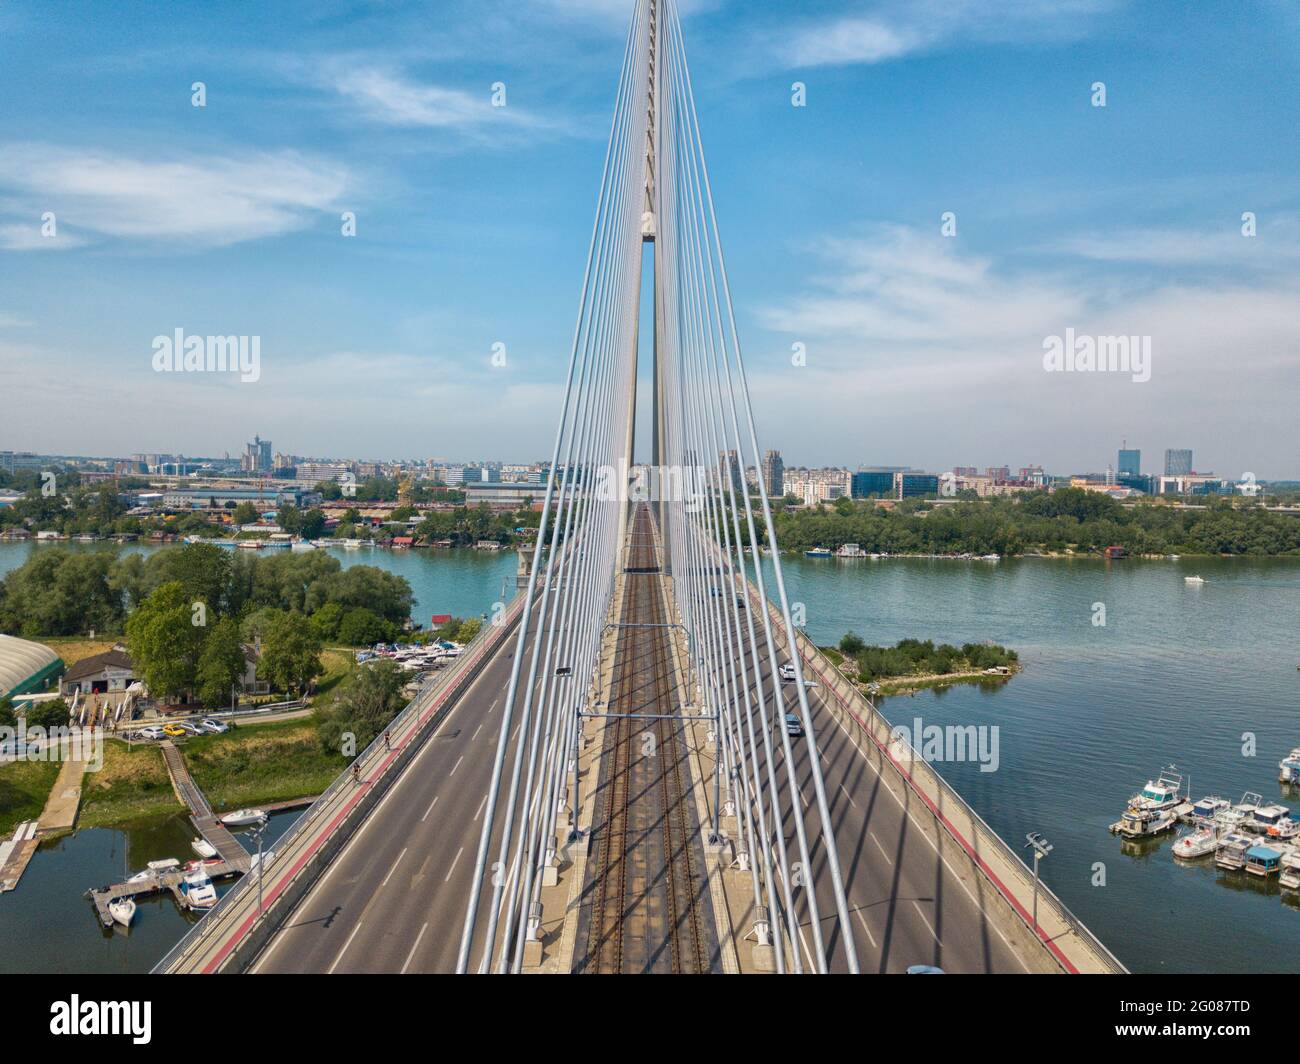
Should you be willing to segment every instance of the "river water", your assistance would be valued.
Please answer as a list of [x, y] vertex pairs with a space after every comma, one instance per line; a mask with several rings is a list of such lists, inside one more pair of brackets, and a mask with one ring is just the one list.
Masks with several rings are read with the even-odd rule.
[[[1041, 831], [1055, 847], [1041, 866], [1045, 881], [1133, 971], [1293, 971], [1300, 948], [1300, 899], [1242, 874], [1219, 873], [1210, 858], [1182, 866], [1170, 854], [1173, 835], [1142, 845], [1127, 844], [1107, 832], [1135, 791], [1171, 762], [1188, 778], [1195, 796], [1216, 792], [1235, 801], [1248, 789], [1293, 805], [1276, 781], [1278, 760], [1300, 740], [1300, 560], [1183, 559], [1179, 561], [1028, 559], [994, 562], [908, 559], [844, 560], [790, 558], [783, 564], [790, 599], [805, 604], [809, 634], [820, 643], [836, 642], [850, 628], [872, 644], [913, 637], [958, 643], [990, 639], [1019, 651], [1024, 671], [994, 689], [963, 685], [884, 700], [882, 710], [893, 723], [997, 727], [998, 770], [984, 773], [976, 763], [937, 764], [939, 770], [988, 823], [1016, 849], [1029, 831]], [[0, 897], [0, 971], [146, 970], [186, 926], [169, 899], [143, 906], [131, 934], [102, 935], [83, 891], [157, 856], [182, 856], [194, 832], [181, 817], [132, 832], [84, 831], [40, 851], [17, 891]], [[407, 577], [415, 591], [417, 620], [432, 612], [479, 615], [502, 597], [502, 580], [512, 581], [517, 555], [456, 551], [362, 551], [336, 551], [343, 564], [373, 564]], [[0, 575], [43, 546], [0, 543]], [[1195, 573], [1207, 581], [1197, 588], [1182, 579]], [[1098, 603], [1105, 607], [1105, 625], [1094, 624]]]

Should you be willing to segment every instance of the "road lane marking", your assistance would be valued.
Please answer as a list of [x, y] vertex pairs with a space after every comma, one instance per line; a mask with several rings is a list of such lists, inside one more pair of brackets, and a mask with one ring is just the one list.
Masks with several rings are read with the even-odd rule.
[[448, 775], [449, 778], [455, 774], [460, 765], [464, 759], [464, 755], [462, 754]]
[[473, 820], [477, 821], [481, 813], [488, 796], [485, 792], [475, 813]]
[[924, 923], [937, 943], [942, 947], [942, 942], [918, 902], [914, 899], [912, 903]]
[[868, 834], [879, 850], [887, 862], [892, 866], [894, 862], [893, 860], [883, 846], [875, 836], [869, 829]]
[[872, 947], [878, 949], [878, 945], [860, 909], [854, 911], [863, 929], [871, 943]]
[[851, 795], [841, 782], [838, 787], [854, 808], [857, 808], [856, 804]]
[[409, 848], [404, 848], [401, 852], [398, 857], [381, 883], [381, 888], [386, 886], [397, 867]]
[[403, 965], [399, 974], [405, 974], [428, 926], [428, 921], [422, 927]]
[[477, 739], [478, 734], [481, 732], [483, 725], [481, 721], [470, 741], [472, 742]]
[[444, 879], [444, 882], [448, 882], [464, 850], [464, 845], [458, 851], [447, 874]]
[[359, 930], [362, 920], [358, 920], [347, 940], [328, 970], [326, 974], [332, 974], [340, 963], [344, 954], [350, 945]]
[[421, 823], [425, 822], [432, 811], [438, 800], [439, 796], [435, 796], [425, 812], [421, 819]]

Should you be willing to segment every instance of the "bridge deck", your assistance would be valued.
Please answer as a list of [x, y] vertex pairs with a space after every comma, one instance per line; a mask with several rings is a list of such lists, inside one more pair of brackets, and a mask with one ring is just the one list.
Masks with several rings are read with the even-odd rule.
[[621, 627], [616, 648], [611, 713], [655, 715], [653, 719], [607, 718], [590, 852], [580, 906], [574, 970], [580, 973], [704, 973], [721, 971], [721, 955], [709, 890], [681, 722], [663, 718], [680, 710], [669, 659], [669, 642], [654, 531], [647, 507], [640, 506], [634, 519], [628, 550], [620, 624], [657, 627]]

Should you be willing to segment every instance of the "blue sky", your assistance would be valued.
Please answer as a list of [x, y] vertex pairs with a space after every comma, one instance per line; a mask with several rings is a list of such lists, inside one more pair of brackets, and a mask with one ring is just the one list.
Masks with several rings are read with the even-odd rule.
[[[1058, 472], [1104, 469], [1125, 436], [1154, 470], [1166, 447], [1193, 447], [1198, 468], [1232, 476], [1300, 476], [1295, 409], [1300, 362], [1299, 7], [1281, 2], [1127, 3], [1120, 0], [751, 3], [683, 0], [684, 28], [763, 445], [781, 448], [789, 463], [972, 465], [1041, 463]], [[234, 453], [257, 432], [289, 454], [533, 459], [549, 453], [631, 0], [70, 4], [8, 0], [0, 15], [0, 448], [72, 453]], [[176, 330], [262, 337], [262, 378], [256, 383], [153, 371], [151, 339]], [[1066, 332], [1151, 336], [1152, 376], [1044, 373], [1043, 339]], [[358, 236], [340, 236], [341, 212], [356, 212]], [[793, 342], [807, 345], [808, 366], [789, 365]], [[207, 107], [190, 106], [194, 81], [206, 83]], [[491, 107], [491, 84], [505, 82], [507, 106]], [[791, 107], [792, 82], [806, 84], [807, 106]], [[41, 235], [43, 212], [55, 212], [57, 236]], [[956, 236], [941, 236], [941, 215], [956, 214]], [[1245, 211], [1255, 212], [1257, 236], [1240, 233]], [[508, 350], [504, 369], [489, 362], [495, 342]], [[1106, 107], [1090, 102], [1096, 81], [1106, 83]]]

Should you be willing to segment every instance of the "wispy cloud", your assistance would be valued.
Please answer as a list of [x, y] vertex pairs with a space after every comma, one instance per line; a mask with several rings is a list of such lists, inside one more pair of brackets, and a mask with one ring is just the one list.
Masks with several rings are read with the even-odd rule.
[[932, 50], [974, 42], [1063, 39], [1086, 35], [1093, 29], [1093, 16], [1116, 6], [1121, 0], [905, 0], [879, 0], [875, 3], [859, 5], [855, 13], [801, 22], [769, 33], [765, 47], [781, 65], [792, 68], [850, 64], [874, 64]]
[[[86, 234], [133, 240], [180, 239], [193, 246], [221, 246], [287, 233], [308, 226], [316, 213], [335, 210], [354, 183], [346, 169], [329, 161], [294, 152], [246, 153], [237, 157], [210, 155], [139, 157], [92, 149], [70, 149], [47, 144], [20, 143], [0, 145], [0, 190], [5, 202], [5, 214], [38, 217], [47, 210], [55, 213], [60, 232], [71, 230], [68, 239], [83, 240]], [[38, 229], [10, 222], [0, 231], [11, 251], [42, 248]]]
[[17, 223], [0, 225], [0, 249], [11, 251], [63, 250], [81, 246], [85, 241], [65, 233], [58, 233], [56, 228], [54, 235], [47, 236], [43, 234], [39, 220], [28, 224]]
[[1059, 243], [1058, 249], [1068, 254], [1103, 262], [1153, 264], [1157, 265], [1219, 267], [1238, 269], [1291, 267], [1300, 264], [1300, 217], [1288, 214], [1270, 215], [1256, 216], [1254, 236], [1244, 236], [1241, 222], [1230, 217], [1218, 223], [1201, 227], [1132, 228], [1095, 231], [1072, 236]]

